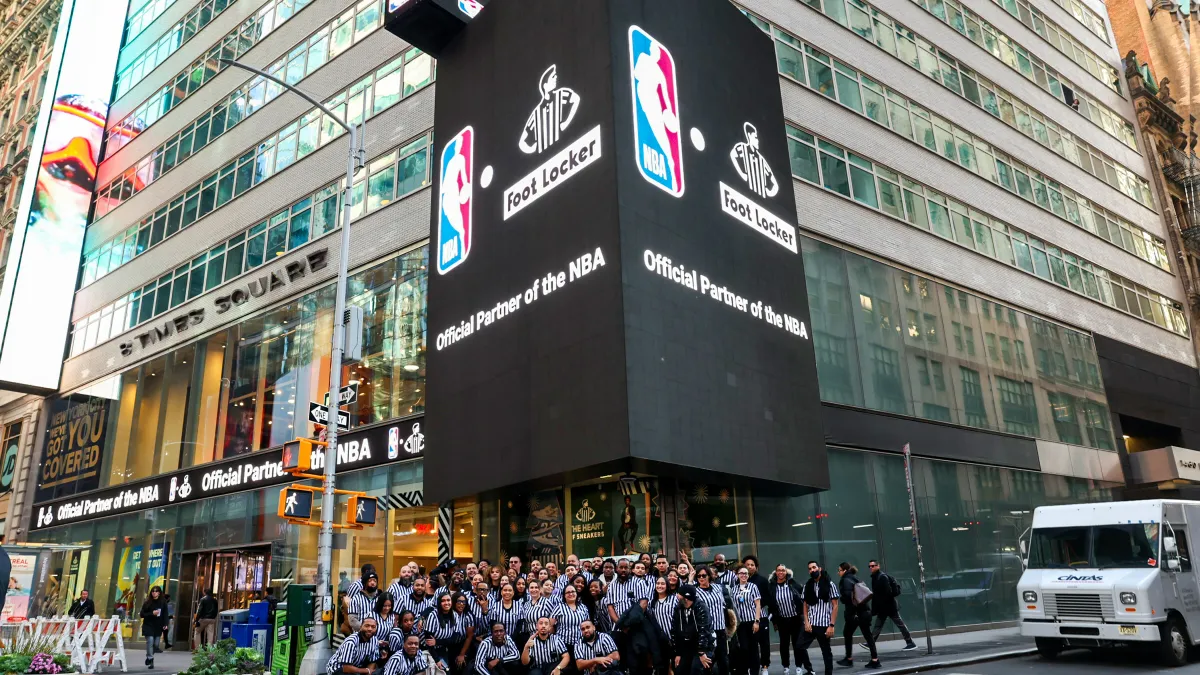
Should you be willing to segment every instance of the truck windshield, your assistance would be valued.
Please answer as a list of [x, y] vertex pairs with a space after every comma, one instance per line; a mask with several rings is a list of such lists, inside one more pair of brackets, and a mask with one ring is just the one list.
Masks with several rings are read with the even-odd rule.
[[1080, 568], [1141, 568], [1157, 566], [1159, 539], [1159, 526], [1155, 524], [1114, 524], [1110, 525], [1079, 527], [1041, 528], [1033, 529], [1029, 561], [1029, 569]]

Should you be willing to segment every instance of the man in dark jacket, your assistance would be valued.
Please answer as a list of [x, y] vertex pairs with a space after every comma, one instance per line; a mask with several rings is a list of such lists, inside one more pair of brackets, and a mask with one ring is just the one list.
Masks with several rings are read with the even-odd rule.
[[68, 611], [68, 615], [76, 619], [84, 619], [95, 615], [95, 608], [94, 601], [90, 599], [88, 590], [83, 589], [78, 598], [73, 602]]
[[214, 645], [216, 641], [216, 624], [219, 612], [218, 602], [213, 593], [212, 589], [206, 589], [205, 594], [198, 604], [194, 621], [196, 632], [195, 642], [197, 646]]
[[842, 601], [844, 621], [843, 635], [846, 657], [836, 663], [842, 667], [853, 667], [853, 639], [856, 631], [861, 630], [870, 651], [871, 660], [866, 667], [872, 669], [881, 668], [876, 649], [874, 638], [870, 628], [871, 618], [870, 597], [860, 601], [856, 598], [856, 587], [860, 582], [857, 577], [858, 569], [846, 562], [839, 564], [839, 594]]
[[[742, 562], [750, 574], [749, 581], [757, 587], [761, 598], [765, 599], [768, 591], [768, 579], [761, 574], [759, 568], [759, 561], [755, 555], [746, 555]], [[758, 647], [762, 675], [768, 675], [771, 651], [770, 644], [770, 630], [759, 630], [756, 634], [759, 642]], [[764, 616], [763, 626], [771, 625], [767, 622], [774, 620], [774, 616], [768, 608], [769, 604], [764, 600], [763, 604]]]
[[666, 661], [662, 652], [659, 631], [661, 630], [653, 618], [639, 602], [632, 602], [629, 607], [619, 618], [615, 626], [616, 631], [625, 631], [628, 652], [620, 650], [625, 671], [631, 675], [647, 674], [653, 670], [665, 669]]
[[887, 620], [891, 619], [901, 633], [906, 643], [903, 651], [908, 651], [917, 649], [905, 624], [899, 613], [899, 608], [897, 599], [899, 586], [890, 576], [883, 572], [877, 560], [870, 560], [869, 565], [872, 580], [871, 584], [873, 595], [872, 599], [874, 622], [872, 633], [873, 641], [877, 641]]
[[769, 608], [769, 614], [780, 639], [780, 655], [785, 674], [790, 672], [789, 648], [794, 651], [798, 667], [804, 661], [798, 646], [804, 634], [803, 601], [802, 587], [795, 580], [785, 565], [778, 564], [767, 586], [767, 590], [763, 595], [763, 604]]
[[697, 602], [696, 589], [688, 584], [679, 588], [680, 601], [677, 605], [672, 619], [670, 636], [672, 648], [675, 655], [674, 666], [676, 675], [701, 675], [712, 670], [715, 661], [714, 652], [716, 645], [716, 639], [711, 618], [704, 604]]

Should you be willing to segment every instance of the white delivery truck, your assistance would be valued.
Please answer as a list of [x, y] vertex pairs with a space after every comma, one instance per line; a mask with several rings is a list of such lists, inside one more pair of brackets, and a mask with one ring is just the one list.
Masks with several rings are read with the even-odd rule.
[[1035, 638], [1038, 652], [1050, 659], [1067, 647], [1097, 647], [1121, 644], [1141, 645], [1154, 649], [1165, 666], [1181, 666], [1187, 663], [1188, 647], [1200, 641], [1200, 588], [1188, 547], [1200, 538], [1200, 502], [1169, 500], [1148, 500], [1040, 507], [1036, 509], [1028, 539], [1021, 542], [1027, 565], [1018, 586], [1021, 634]]

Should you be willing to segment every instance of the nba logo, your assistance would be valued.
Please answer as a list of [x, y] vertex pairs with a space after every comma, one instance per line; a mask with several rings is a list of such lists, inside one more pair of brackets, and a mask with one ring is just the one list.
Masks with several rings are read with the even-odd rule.
[[473, 128], [468, 126], [447, 143], [442, 152], [440, 166], [437, 269], [440, 274], [445, 274], [465, 261], [470, 251], [472, 240]]
[[389, 427], [388, 444], [388, 459], [396, 459], [399, 455], [400, 440], [398, 427]]
[[683, 160], [675, 61], [666, 47], [637, 26], [630, 26], [629, 33], [630, 63], [634, 121], [635, 155], [641, 175], [648, 181], [675, 197], [681, 197], [684, 191]]
[[483, 8], [483, 5], [477, 0], [458, 0], [458, 9], [470, 18], [475, 18]]

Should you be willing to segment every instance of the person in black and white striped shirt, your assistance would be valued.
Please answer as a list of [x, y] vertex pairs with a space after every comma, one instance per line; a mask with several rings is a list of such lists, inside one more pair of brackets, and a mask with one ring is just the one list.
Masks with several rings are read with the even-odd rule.
[[802, 590], [785, 565], [781, 564], [776, 567], [767, 585], [767, 590], [764, 602], [769, 606], [771, 619], [779, 636], [781, 661], [784, 668], [784, 675], [790, 675], [790, 665], [789, 650], [795, 651], [797, 664], [803, 661], [796, 645], [803, 634], [803, 624], [802, 611], [803, 607]]
[[493, 621], [490, 627], [490, 638], [481, 642], [477, 649], [474, 662], [477, 675], [516, 675], [514, 666], [521, 657], [520, 653], [512, 639], [507, 635], [504, 623], [500, 621]]
[[393, 597], [398, 604], [413, 591], [415, 580], [419, 575], [419, 567], [415, 562], [411, 561], [400, 569], [399, 577], [390, 584], [387, 590]]
[[327, 672], [331, 675], [345, 674], [350, 675], [369, 675], [372, 671], [371, 667], [379, 657], [378, 640], [376, 634], [377, 626], [373, 618], [367, 617], [361, 621], [359, 630], [346, 638], [330, 658], [327, 664]]
[[737, 581], [736, 570], [727, 568], [726, 555], [718, 553], [714, 557], [714, 561], [712, 567], [715, 573], [715, 583], [719, 583], [727, 587], [733, 586]]
[[610, 635], [598, 632], [594, 623], [590, 619], [584, 621], [581, 625], [581, 641], [574, 646], [574, 654], [577, 670], [586, 673], [607, 673], [611, 675], [621, 672], [620, 667], [620, 655], [616, 644]]
[[561, 675], [570, 661], [569, 654], [562, 640], [551, 633], [552, 620], [546, 616], [538, 620], [537, 630], [522, 649], [521, 663], [528, 667], [528, 675]]
[[563, 591], [562, 601], [557, 605], [552, 616], [556, 634], [565, 644], [570, 649], [582, 639], [581, 628], [582, 622], [590, 619], [590, 613], [587, 607], [579, 601], [578, 592], [575, 586], [568, 584]]
[[363, 618], [374, 611], [375, 605], [381, 594], [378, 585], [378, 575], [372, 571], [366, 574], [363, 580], [363, 589], [356, 593], [347, 595], [345, 600], [347, 622], [352, 630], [357, 631]]
[[396, 614], [397, 618], [395, 625], [389, 633], [380, 635], [381, 641], [386, 640], [394, 654], [402, 651], [406, 639], [411, 635], [415, 635], [420, 639], [421, 633], [416, 616], [411, 610], [402, 610]]
[[371, 612], [366, 615], [376, 620], [377, 630], [376, 634], [382, 640], [386, 640], [388, 635], [394, 627], [398, 618], [395, 612], [393, 611], [394, 603], [391, 595], [385, 592], [381, 592], [377, 596], [376, 602]]
[[731, 587], [730, 594], [738, 624], [736, 633], [738, 646], [736, 662], [733, 667], [733, 672], [739, 675], [751, 675], [758, 669], [760, 660], [758, 634], [761, 629], [762, 608], [761, 597], [758, 587], [749, 580], [750, 574], [747, 567], [742, 567], [737, 570], [738, 583]]
[[430, 668], [430, 662], [428, 656], [424, 651], [420, 650], [419, 636], [414, 634], [406, 637], [402, 644], [402, 648], [393, 653], [384, 665], [383, 675], [421, 675]]
[[811, 561], [808, 565], [810, 579], [805, 583], [803, 591], [803, 611], [805, 635], [797, 647], [797, 652], [803, 655], [804, 665], [809, 671], [813, 670], [807, 654], [808, 649], [815, 640], [820, 646], [824, 661], [826, 675], [832, 675], [834, 664], [830, 640], [834, 637], [840, 595], [838, 588], [817, 562]]
[[679, 599], [677, 592], [669, 588], [668, 577], [664, 575], [659, 577], [655, 581], [655, 593], [648, 606], [648, 612], [655, 622], [660, 630], [659, 646], [663, 661], [668, 664], [673, 663], [675, 655], [670, 638], [672, 628], [671, 626]]
[[650, 589], [643, 581], [632, 576], [629, 560], [620, 560], [617, 566], [617, 576], [608, 586], [606, 593], [606, 602], [614, 625], [619, 622], [622, 615], [636, 602], [641, 604], [643, 609], [648, 606], [650, 595]]
[[412, 581], [407, 595], [400, 597], [397, 601], [397, 610], [408, 610], [418, 617], [422, 617], [434, 604], [435, 600], [428, 588], [428, 581], [420, 576]]
[[502, 584], [500, 597], [491, 607], [488, 614], [488, 626], [490, 631], [493, 622], [499, 621], [504, 624], [506, 635], [511, 636], [516, 634], [524, 615], [525, 607], [523, 600], [516, 599], [514, 584], [506, 582]]
[[697, 602], [703, 603], [710, 618], [715, 635], [715, 643], [714, 656], [717, 667], [721, 673], [728, 673], [728, 637], [726, 629], [726, 603], [724, 586], [714, 582], [715, 572], [706, 566], [700, 566], [695, 573], [697, 584], [695, 589]]

